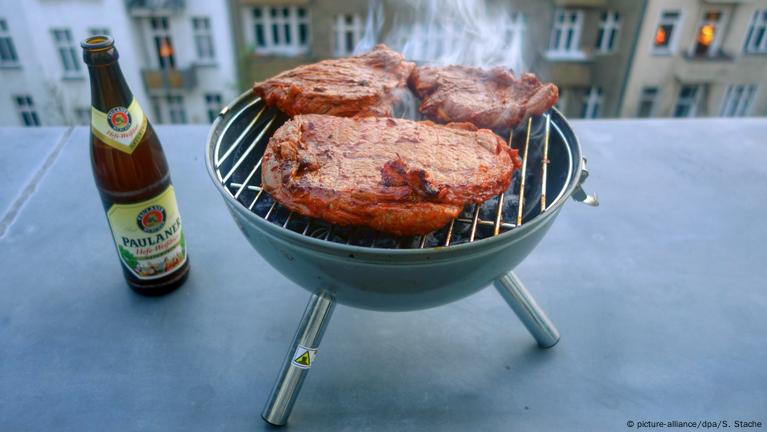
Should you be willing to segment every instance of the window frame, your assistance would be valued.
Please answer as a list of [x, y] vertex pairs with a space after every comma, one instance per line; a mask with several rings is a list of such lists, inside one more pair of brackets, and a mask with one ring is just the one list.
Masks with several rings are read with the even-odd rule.
[[[579, 58], [584, 56], [583, 48], [581, 46], [581, 39], [585, 16], [585, 10], [580, 8], [557, 8], [554, 12], [554, 17], [547, 47], [547, 56], [557, 58]], [[567, 39], [566, 34], [572, 29], [572, 36], [570, 40], [570, 44], [567, 44]], [[564, 15], [561, 24], [558, 20], [560, 14]], [[577, 18], [574, 22], [569, 19], [573, 14]], [[558, 30], [558, 36], [554, 37]]]
[[[679, 37], [680, 30], [684, 21], [684, 11], [681, 9], [662, 9], [656, 21], [652, 35], [651, 46], [651, 54], [659, 56], [667, 56], [675, 54]], [[678, 15], [676, 19], [672, 22], [673, 26], [672, 34], [668, 44], [664, 47], [659, 47], [655, 45], [655, 36], [658, 30], [664, 23], [664, 14], [668, 13], [677, 13]]]
[[6, 52], [9, 58], [7, 59], [0, 56], [0, 67], [16, 67], [20, 66], [18, 51], [13, 40], [13, 36], [11, 34], [7, 19], [3, 18], [0, 18], [0, 44], [2, 44], [4, 49], [0, 49], [0, 54]]
[[89, 27], [88, 30], [88, 34], [91, 36], [96, 36], [101, 35], [112, 36], [112, 33], [110, 28], [105, 26], [97, 27], [93, 26], [95, 27]]
[[212, 19], [208, 16], [192, 16], [191, 21], [196, 59], [197, 63], [204, 63], [208, 64], [216, 62], [216, 52], [212, 28]]
[[[311, 8], [301, 5], [288, 5], [280, 6], [258, 5], [246, 7], [244, 15], [247, 41], [251, 52], [260, 55], [274, 55], [290, 57], [294, 57], [307, 54], [311, 46], [312, 39], [311, 22]], [[263, 41], [263, 46], [259, 41], [257, 27], [261, 26], [261, 34]], [[302, 26], [306, 29], [305, 41], [301, 42]], [[283, 13], [286, 8], [289, 12], [286, 18]], [[272, 14], [272, 10], [278, 10], [277, 14]], [[261, 16], [255, 16], [258, 9]], [[278, 35], [275, 39], [275, 30]], [[299, 15], [303, 10], [303, 16]]]
[[[657, 107], [658, 97], [660, 94], [660, 90], [659, 86], [645, 86], [640, 89], [639, 101], [637, 107], [636, 118], [652, 118], [656, 116], [657, 112]], [[645, 102], [649, 102], [650, 107], [649, 111], [646, 116], [642, 116], [642, 107]], [[647, 90], [654, 90], [654, 93], [651, 98], [647, 97]]]
[[581, 110], [581, 118], [586, 119], [596, 119], [601, 117], [601, 113], [604, 102], [604, 89], [600, 86], [590, 86], [587, 90], [583, 98], [583, 102]]
[[[767, 8], [763, 9], [756, 9], [747, 28], [743, 46], [743, 53], [749, 55], [767, 54]], [[752, 39], [757, 29], [761, 29], [761, 40], [754, 44], [752, 43]]]
[[36, 111], [33, 97], [29, 94], [15, 94], [11, 96], [21, 123], [25, 127], [37, 127], [41, 126], [40, 118]]
[[[53, 40], [53, 46], [58, 55], [62, 69], [62, 74], [63, 78], [83, 78], [83, 70], [80, 59], [77, 54], [74, 39], [71, 28], [65, 27], [54, 27], [50, 29], [50, 33]], [[64, 39], [60, 38], [61, 35]]]
[[[759, 89], [759, 85], [755, 83], [749, 84], [731, 84], [726, 87], [719, 114], [722, 117], [747, 117], [751, 115], [754, 103]], [[734, 91], [739, 89], [741, 91], [739, 96], [735, 100], [733, 96]], [[731, 110], [731, 113], [726, 112]], [[748, 94], [746, 95], [747, 90]]]
[[[621, 17], [620, 12], [614, 9], [603, 10], [604, 17], [600, 17], [597, 39], [595, 43], [594, 53], [602, 55], [608, 55], [616, 52], [615, 46], [616, 46], [621, 27]], [[600, 41], [600, 31], [602, 36]]]
[[[728, 17], [727, 11], [723, 8], [718, 8], [712, 5], [711, 7], [705, 7], [703, 9], [695, 29], [692, 42], [688, 52], [691, 57], [704, 58], [709, 57], [716, 57], [720, 52], [722, 41], [724, 37], [723, 35], [726, 31], [726, 25]], [[715, 38], [708, 48], [708, 52], [704, 55], [697, 55], [695, 51], [697, 46], [697, 38], [702, 26], [708, 22], [704, 19], [708, 11], [715, 11], [720, 13], [720, 16], [716, 23]]]
[[[671, 115], [675, 118], [693, 118], [697, 116], [703, 92], [703, 86], [700, 84], [684, 84], [681, 85], [677, 94], [677, 99], [674, 105]], [[685, 98], [685, 104], [689, 104], [689, 109], [685, 116], [677, 115], [677, 111], [682, 103], [682, 93], [684, 89], [689, 87], [695, 89], [695, 94], [690, 98]]]
[[[366, 25], [365, 21], [360, 14], [355, 13], [351, 14], [338, 14], [333, 17], [333, 52], [335, 57], [342, 57], [352, 55], [355, 48], [364, 35]], [[348, 38], [351, 35], [352, 46], [351, 49], [347, 46]], [[351, 24], [346, 21], [347, 16], [352, 18]]]
[[170, 124], [187, 124], [188, 122], [187, 112], [184, 103], [184, 97], [182, 94], [174, 93], [171, 93], [164, 95], [163, 100], [166, 106], [166, 112], [167, 112]]
[[221, 93], [205, 93], [204, 96], [205, 104], [209, 122], [213, 123], [218, 116], [223, 106], [223, 99]]
[[[171, 32], [170, 16], [151, 16], [146, 20], [149, 32], [151, 50], [155, 55], [155, 61], [159, 69], [166, 70], [176, 69], [176, 53]], [[161, 56], [161, 51], [163, 40], [166, 42], [171, 51], [170, 55], [166, 57]], [[160, 23], [156, 27], [155, 23]]]

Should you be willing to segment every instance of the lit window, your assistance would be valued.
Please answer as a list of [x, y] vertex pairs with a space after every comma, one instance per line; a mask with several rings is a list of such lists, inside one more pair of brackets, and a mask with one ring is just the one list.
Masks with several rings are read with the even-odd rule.
[[767, 53], [767, 9], [755, 11], [751, 21], [744, 48], [745, 53]]
[[0, 66], [14, 66], [18, 65], [18, 58], [15, 46], [12, 37], [11, 37], [7, 23], [5, 19], [0, 19]]
[[719, 40], [722, 32], [721, 27], [723, 13], [718, 10], [707, 10], [704, 14], [698, 27], [693, 54], [696, 56], [711, 56], [715, 55], [718, 49]]
[[198, 60], [209, 61], [214, 60], [215, 54], [210, 19], [206, 17], [198, 17], [192, 18], [192, 22], [194, 34], [194, 38], [197, 56]]
[[250, 42], [255, 52], [261, 54], [275, 54], [293, 56], [307, 53], [309, 45], [309, 19], [307, 11], [304, 7], [292, 6], [279, 7], [261, 6], [252, 7], [252, 12], [249, 16], [253, 23], [248, 27], [253, 30], [250, 36]]
[[81, 67], [70, 29], [52, 29], [51, 33], [61, 61], [65, 76], [80, 76]]
[[335, 56], [344, 56], [351, 55], [364, 32], [364, 24], [361, 16], [356, 14], [352, 15], [336, 15], [334, 29], [335, 37]]
[[209, 122], [212, 123], [218, 115], [221, 110], [222, 104], [222, 98], [220, 94], [205, 94], [205, 100], [206, 106]]
[[175, 55], [171, 38], [168, 17], [152, 17], [149, 21], [152, 38], [159, 67], [162, 69], [171, 69], [175, 68]]
[[653, 117], [655, 113], [655, 106], [658, 93], [658, 87], [644, 87], [642, 91], [639, 102], [638, 112], [637, 113], [638, 117], [643, 118]]
[[676, 105], [673, 112], [673, 117], [695, 117], [697, 113], [701, 91], [699, 85], [685, 85], [681, 87]]
[[35, 110], [33, 99], [30, 95], [19, 95], [13, 97], [20, 119], [23, 125], [28, 127], [35, 126], [40, 126], [39, 116]]
[[679, 23], [681, 16], [679, 11], [663, 11], [658, 26], [655, 33], [653, 46], [656, 53], [663, 53], [667, 54], [673, 51], [676, 34], [676, 28]]
[[739, 117], [748, 116], [751, 110], [751, 106], [756, 92], [757, 86], [752, 84], [753, 85], [731, 85], [727, 88], [723, 102], [720, 115], [724, 117]]
[[584, 98], [581, 114], [582, 118], [592, 119], [600, 116], [601, 107], [603, 102], [603, 92], [601, 87], [592, 86], [588, 90]]
[[615, 11], [606, 11], [602, 13], [595, 47], [597, 52], [602, 53], [609, 53], [613, 51], [618, 31], [620, 27], [620, 14]]
[[582, 10], [572, 9], [556, 9], [554, 16], [554, 23], [549, 44], [549, 52], [555, 54], [564, 54], [580, 52], [580, 41], [583, 18], [584, 14]]

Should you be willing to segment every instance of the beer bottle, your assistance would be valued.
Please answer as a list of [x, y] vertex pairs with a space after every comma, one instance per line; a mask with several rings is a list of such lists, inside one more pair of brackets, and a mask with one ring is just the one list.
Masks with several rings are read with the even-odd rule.
[[128, 283], [136, 292], [146, 295], [159, 295], [167, 293], [180, 286], [186, 278], [189, 268], [186, 245], [179, 212], [165, 156], [159, 140], [138, 102], [133, 96], [124, 78], [118, 63], [118, 55], [113, 39], [107, 36], [92, 36], [82, 42], [83, 58], [89, 69], [92, 101], [90, 151], [93, 174], [102, 200], [124, 275]]

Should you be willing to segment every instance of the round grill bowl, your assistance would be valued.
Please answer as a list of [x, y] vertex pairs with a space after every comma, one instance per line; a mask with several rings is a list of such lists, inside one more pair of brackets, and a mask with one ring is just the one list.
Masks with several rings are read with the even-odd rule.
[[[284, 276], [312, 293], [329, 292], [340, 303], [359, 308], [387, 311], [399, 311], [423, 309], [451, 302], [474, 293], [514, 268], [530, 253], [543, 237], [579, 183], [582, 167], [581, 148], [568, 122], [556, 109], [550, 110], [549, 171], [546, 191], [551, 200], [544, 211], [526, 212], [522, 224], [495, 235], [468, 242], [446, 246], [402, 249], [363, 246], [313, 237], [284, 227], [254, 212], [235, 191], [243, 187], [232, 187], [231, 182], [260, 185], [260, 171], [253, 170], [262, 155], [270, 135], [285, 119], [280, 113], [270, 122], [269, 111], [249, 90], [222, 110], [212, 127], [207, 141], [206, 160], [209, 174], [240, 229], [260, 255]], [[542, 139], [529, 141], [531, 153], [540, 148]], [[538, 201], [525, 199], [528, 209], [539, 207]], [[231, 162], [225, 164], [220, 161], [226, 153], [231, 153]], [[537, 179], [531, 173], [526, 181], [540, 181], [540, 173]], [[230, 170], [239, 172], [226, 178]], [[256, 172], [248, 182], [247, 175]], [[261, 111], [259, 121], [253, 121]], [[235, 160], [243, 160], [238, 167]], [[250, 154], [246, 149], [252, 146]]]

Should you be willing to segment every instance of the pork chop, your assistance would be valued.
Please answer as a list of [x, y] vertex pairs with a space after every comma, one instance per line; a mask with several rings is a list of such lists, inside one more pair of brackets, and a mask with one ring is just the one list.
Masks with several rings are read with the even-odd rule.
[[429, 121], [419, 122], [402, 119], [368, 117], [362, 118], [348, 118], [323, 115], [299, 115], [283, 124], [272, 136], [264, 153], [262, 165], [262, 183], [265, 191], [290, 210], [339, 225], [356, 225], [404, 236], [428, 233], [445, 225], [459, 214], [466, 203], [480, 203], [505, 191], [510, 184], [513, 171], [520, 166], [517, 152], [491, 131], [477, 128], [470, 124], [437, 125]]
[[414, 67], [414, 63], [406, 62], [401, 54], [381, 44], [376, 46], [369, 52], [356, 56], [322, 61], [297, 67], [279, 74], [262, 82], [254, 83], [253, 91], [270, 106], [275, 106], [281, 111], [291, 116], [300, 114], [315, 113], [342, 116], [391, 116], [394, 103], [402, 92], [409, 92], [406, 82]]
[[558, 98], [558, 89], [554, 84], [548, 83], [543, 84], [533, 74], [525, 73], [518, 80], [508, 69], [500, 68], [485, 69], [458, 65], [448, 66], [423, 66], [416, 68], [409, 80], [410, 87], [422, 100], [419, 110], [431, 119], [442, 123], [453, 122], [470, 122], [478, 127], [502, 131], [513, 129], [528, 117], [542, 114], [555, 104]]

